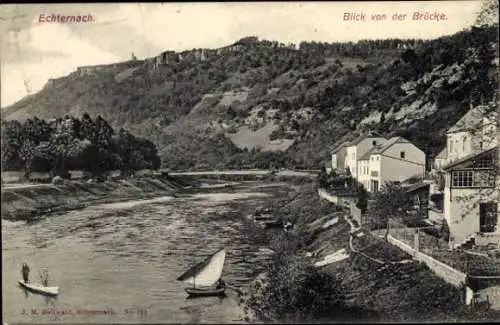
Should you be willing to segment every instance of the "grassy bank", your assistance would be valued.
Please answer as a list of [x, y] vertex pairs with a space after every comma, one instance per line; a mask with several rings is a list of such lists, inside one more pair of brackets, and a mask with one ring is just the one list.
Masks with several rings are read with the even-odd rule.
[[82, 208], [92, 204], [115, 202], [133, 199], [142, 199], [164, 195], [168, 195], [187, 187], [197, 186], [198, 182], [192, 179], [186, 179], [181, 177], [159, 176], [152, 177], [144, 176], [144, 177], [116, 180], [112, 180], [100, 183], [88, 183], [81, 181], [69, 181], [61, 185], [49, 184], [34, 187], [2, 188], [2, 218], [8, 220], [35, 220], [43, 214]]
[[[438, 277], [423, 264], [413, 261], [406, 253], [391, 245], [382, 238], [376, 237], [365, 231], [362, 236], [353, 236], [350, 246], [350, 226], [345, 219], [342, 209], [319, 198], [313, 184], [303, 186], [298, 196], [292, 200], [282, 212], [295, 221], [295, 232], [273, 236], [271, 248], [277, 252], [275, 264], [267, 273], [266, 284], [251, 285], [244, 303], [254, 314], [267, 321], [317, 321], [326, 322], [349, 321], [447, 321], [497, 320], [500, 316], [500, 312], [473, 310], [464, 305], [461, 290], [448, 284]], [[347, 259], [314, 269], [312, 264], [343, 248], [350, 255]], [[317, 312], [310, 305], [313, 297], [323, 304], [329, 301], [330, 307], [321, 306]], [[330, 290], [318, 290], [318, 285], [327, 289], [326, 281], [335, 287]], [[279, 307], [285, 304], [291, 304], [296, 307], [287, 310]], [[305, 309], [299, 307], [304, 305], [309, 312], [305, 313], [297, 312]]]

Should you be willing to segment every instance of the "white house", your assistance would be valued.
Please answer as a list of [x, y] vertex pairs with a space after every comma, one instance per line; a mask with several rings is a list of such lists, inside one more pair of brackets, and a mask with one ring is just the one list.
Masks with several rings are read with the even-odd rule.
[[444, 148], [444, 149], [440, 151], [438, 155], [435, 157], [433, 167], [434, 170], [441, 170], [447, 163], [447, 156], [448, 158], [447, 151], [447, 147]]
[[399, 137], [393, 137], [380, 146], [370, 151], [368, 174], [362, 181], [369, 181], [369, 187], [366, 189], [371, 192], [375, 192], [379, 191], [382, 185], [387, 182], [391, 182], [395, 181], [402, 182], [414, 176], [424, 176], [425, 170], [426, 157], [425, 153], [405, 138]]
[[445, 164], [440, 161], [435, 163], [435, 167], [440, 167], [445, 173], [444, 202], [444, 217], [448, 224], [450, 231], [450, 246], [455, 248], [473, 240], [476, 244], [499, 243], [500, 238], [498, 226], [499, 205], [498, 207], [500, 180], [499, 182], [497, 157], [498, 143], [498, 127], [496, 121], [498, 117], [498, 112], [485, 106], [478, 106], [470, 110], [452, 127], [447, 131], [447, 142]]
[[372, 148], [362, 156], [359, 158], [358, 163], [357, 179], [366, 189], [370, 190], [370, 185], [371, 181], [370, 174], [371, 174], [370, 169], [370, 159], [371, 153], [380, 148], [380, 146], [376, 146]]
[[499, 180], [497, 164], [498, 146], [475, 153], [470, 154], [444, 167], [445, 175], [444, 204], [444, 217], [448, 224], [450, 232], [450, 247], [455, 248], [473, 240], [477, 244], [484, 245], [490, 243], [500, 244], [499, 207]]
[[[487, 113], [487, 106], [478, 106], [471, 109], [453, 126], [447, 131], [447, 142], [445, 164], [449, 164], [452, 162], [467, 156], [473, 153], [478, 153], [482, 151], [493, 147], [497, 144], [496, 137], [497, 132], [495, 120], [498, 114], [495, 110]], [[441, 156], [435, 164], [443, 167]]]
[[359, 158], [363, 156], [367, 152], [375, 146], [384, 144], [387, 140], [383, 137], [377, 134], [370, 132], [368, 132], [361, 135], [350, 143], [350, 145], [346, 148], [345, 165], [345, 169], [349, 168], [349, 172], [350, 171], [353, 178], [357, 179], [358, 166], [358, 162]]
[[345, 159], [346, 155], [347, 147], [350, 144], [347, 142], [345, 142], [335, 148], [332, 152], [332, 156], [331, 166], [332, 170], [336, 170], [340, 172], [344, 172], [345, 170]]

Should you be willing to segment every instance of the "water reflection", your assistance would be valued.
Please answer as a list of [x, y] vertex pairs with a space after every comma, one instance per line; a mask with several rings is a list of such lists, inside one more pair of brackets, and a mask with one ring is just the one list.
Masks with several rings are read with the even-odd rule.
[[46, 296], [44, 296], [44, 301], [45, 299], [46, 306], [50, 306], [52, 307], [56, 305], [57, 300], [57, 296], [52, 297]]

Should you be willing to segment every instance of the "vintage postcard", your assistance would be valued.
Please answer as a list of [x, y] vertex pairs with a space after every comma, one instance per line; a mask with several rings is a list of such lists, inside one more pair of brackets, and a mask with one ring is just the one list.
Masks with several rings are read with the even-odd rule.
[[89, 4], [0, 4], [2, 285], [3, 324], [86, 324], [424, 322], [500, 321], [500, 236], [499, 65], [498, 0], [456, 1], [113, 3]]

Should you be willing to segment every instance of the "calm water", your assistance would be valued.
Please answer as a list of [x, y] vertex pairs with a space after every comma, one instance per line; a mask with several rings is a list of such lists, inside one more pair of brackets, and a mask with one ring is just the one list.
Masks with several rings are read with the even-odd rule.
[[[267, 188], [250, 188], [230, 193], [195, 194], [182, 197], [165, 197], [147, 201], [134, 201], [96, 206], [85, 209], [47, 217], [35, 223], [14, 222], [2, 221], [3, 303], [4, 321], [9, 323], [100, 322], [135, 322], [139, 323], [164, 322], [186, 323], [201, 322], [241, 322], [241, 309], [238, 305], [238, 295], [229, 289], [225, 299], [216, 298], [186, 299], [185, 286], [175, 279], [190, 266], [221, 247], [226, 247], [228, 251], [224, 273], [225, 281], [237, 287], [244, 287], [257, 274], [262, 271], [270, 257], [265, 247], [265, 239], [248, 236], [250, 225], [242, 215], [249, 212], [248, 205], [262, 204], [271, 194]], [[60, 289], [59, 297], [50, 299], [40, 295], [28, 293], [16, 284], [21, 277], [20, 269], [24, 260], [30, 265], [30, 280], [39, 283], [38, 270], [49, 269], [49, 285], [58, 285]], [[59, 314], [43, 314], [44, 310]], [[112, 314], [98, 315], [105, 311]], [[64, 312], [73, 314], [59, 315]]]

